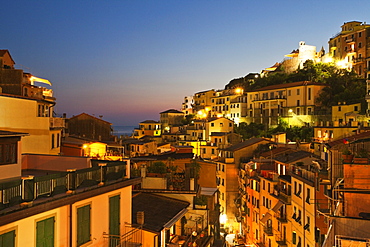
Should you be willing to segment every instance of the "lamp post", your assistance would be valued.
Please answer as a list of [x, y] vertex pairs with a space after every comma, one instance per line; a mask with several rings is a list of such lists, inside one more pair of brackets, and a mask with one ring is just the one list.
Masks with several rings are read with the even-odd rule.
[[290, 108], [288, 111], [288, 127], [290, 128], [291, 127], [290, 124], [290, 116], [293, 112], [292, 108], [291, 110]]

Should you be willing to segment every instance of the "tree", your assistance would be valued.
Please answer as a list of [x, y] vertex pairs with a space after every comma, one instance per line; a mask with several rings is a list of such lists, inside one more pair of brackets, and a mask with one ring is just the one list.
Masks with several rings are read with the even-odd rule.
[[165, 174], [167, 172], [167, 168], [165, 163], [160, 161], [157, 161], [150, 165], [147, 169], [148, 169], [148, 173], [156, 173]]
[[245, 140], [249, 139], [253, 137], [257, 137], [261, 136], [265, 128], [266, 127], [262, 124], [255, 123], [253, 122], [249, 124], [243, 122], [236, 126], [234, 128], [234, 132], [242, 136], [243, 139]]

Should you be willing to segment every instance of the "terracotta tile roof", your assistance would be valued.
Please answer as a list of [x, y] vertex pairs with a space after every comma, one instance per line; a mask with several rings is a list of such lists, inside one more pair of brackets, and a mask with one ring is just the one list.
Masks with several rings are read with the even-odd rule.
[[137, 212], [144, 211], [144, 222], [143, 229], [149, 231], [158, 233], [163, 230], [165, 225], [175, 218], [179, 216], [183, 211], [184, 215], [187, 207], [191, 204], [188, 202], [174, 199], [162, 196], [149, 193], [139, 193], [132, 196], [132, 223], [137, 225]]
[[295, 152], [287, 154], [283, 154], [275, 158], [273, 158], [277, 161], [279, 161], [285, 163], [290, 163], [303, 159], [307, 157], [313, 156], [313, 154], [309, 152], [303, 151], [299, 151]]
[[147, 120], [140, 122], [141, 123], [160, 123], [158, 121], [152, 120]]
[[170, 109], [162, 112], [160, 112], [160, 114], [165, 113], [178, 113], [185, 114], [182, 112], [174, 109]]
[[9, 55], [9, 56], [14, 64], [15, 64], [15, 62], [12, 57], [9, 51], [10, 50], [5, 49], [1, 49], [3, 50], [0, 50], [0, 57], [3, 57], [7, 52]]
[[111, 123], [100, 118], [98, 118], [94, 116], [90, 115], [86, 113], [83, 113], [79, 114], [70, 118], [70, 119], [77, 118], [81, 116], [85, 115], [91, 118], [93, 118], [100, 121], [107, 123], [111, 125]]
[[24, 136], [29, 135], [28, 133], [16, 132], [10, 131], [0, 130], [0, 137], [4, 137], [19, 136]]
[[370, 131], [365, 131], [367, 132], [364, 132], [350, 136], [343, 138], [338, 139], [334, 141], [326, 143], [325, 145], [331, 148], [337, 145], [347, 143], [347, 142], [350, 143], [363, 139], [365, 139], [370, 138]]
[[228, 151], [234, 151], [250, 146], [254, 144], [256, 144], [263, 141], [272, 142], [267, 139], [261, 138], [252, 138], [248, 140], [234, 145], [229, 147], [223, 150]]

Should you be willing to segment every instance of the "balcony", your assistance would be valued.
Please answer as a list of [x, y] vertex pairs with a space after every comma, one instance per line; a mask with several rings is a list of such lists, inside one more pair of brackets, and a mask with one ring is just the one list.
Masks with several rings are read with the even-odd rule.
[[65, 119], [63, 118], [56, 118], [50, 117], [50, 128], [64, 128], [65, 126]]
[[278, 216], [277, 219], [279, 222], [284, 224], [288, 222], [286, 215], [282, 215], [284, 216]]
[[290, 205], [291, 203], [291, 196], [288, 195], [280, 191], [279, 194], [278, 198], [284, 202], [286, 204]]
[[[71, 194], [78, 194], [83, 192], [86, 190], [90, 190], [117, 182], [122, 181], [126, 176], [126, 162], [115, 162], [104, 166], [100, 166], [78, 170], [71, 170], [64, 172], [59, 172], [52, 174], [36, 177], [32, 176], [24, 177], [0, 184], [0, 210], [14, 206], [23, 202], [23, 206], [27, 205], [31, 206], [35, 203], [37, 203], [39, 199], [47, 197], [55, 200]], [[67, 192], [74, 192], [72, 193], [65, 193]]]
[[234, 160], [236, 159], [232, 158], [225, 158], [225, 163], [230, 164], [230, 163], [234, 163]]
[[264, 233], [266, 233], [266, 235], [271, 236], [273, 236], [273, 228], [271, 227], [264, 227]]
[[133, 247], [138, 246], [136, 247], [142, 246], [142, 225], [135, 227], [130, 226], [129, 228], [122, 236], [117, 235], [113, 235], [105, 233], [103, 233], [103, 238], [105, 239], [104, 243], [104, 247], [107, 246], [131, 246]]

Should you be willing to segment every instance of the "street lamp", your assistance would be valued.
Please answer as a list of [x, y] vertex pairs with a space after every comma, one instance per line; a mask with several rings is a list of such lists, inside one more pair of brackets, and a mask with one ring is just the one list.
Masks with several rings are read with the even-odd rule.
[[288, 127], [290, 127], [290, 114], [294, 113], [293, 112], [293, 111], [294, 110], [290, 109], [288, 111], [289, 115], [288, 113]]

